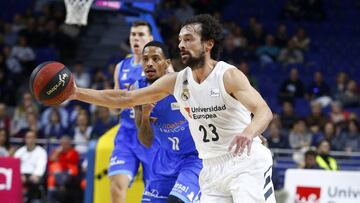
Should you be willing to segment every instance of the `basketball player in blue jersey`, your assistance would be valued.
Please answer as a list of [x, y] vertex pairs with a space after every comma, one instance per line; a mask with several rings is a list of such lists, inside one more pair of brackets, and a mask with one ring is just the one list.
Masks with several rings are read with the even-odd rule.
[[[160, 145], [157, 149], [151, 165], [152, 169], [152, 174], [148, 184], [147, 183], [143, 197], [142, 202], [163, 203], [189, 203], [198, 201], [200, 190], [198, 177], [202, 167], [202, 162], [198, 157], [198, 153], [190, 133], [188, 123], [181, 113], [174, 96], [170, 95], [154, 104], [148, 104], [135, 107], [135, 116], [138, 129], [138, 135], [140, 140], [145, 146], [150, 147], [154, 144]], [[135, 88], [143, 88], [148, 86], [167, 73], [167, 69], [170, 65], [170, 61], [167, 47], [163, 44], [156, 41], [152, 41], [145, 45], [142, 56], [142, 62], [146, 78], [138, 80], [134, 85]]]
[[[137, 131], [134, 119], [134, 113], [133, 108], [125, 108], [120, 111], [120, 109], [111, 109], [113, 113], [120, 113], [120, 127], [117, 133], [114, 143], [114, 149], [111, 156], [108, 174], [110, 181], [111, 199], [112, 203], [125, 203], [126, 195], [127, 190], [136, 174], [140, 163], [142, 164], [145, 185], [148, 178], [149, 180], [150, 161], [151, 163], [152, 155], [151, 148], [149, 149], [145, 148], [139, 141], [137, 137]], [[114, 75], [114, 89], [128, 90], [131, 85], [136, 81], [144, 77], [143, 70], [141, 63], [141, 53], [145, 44], [153, 40], [151, 25], [144, 21], [135, 21], [131, 26], [129, 39], [132, 52], [132, 54], [117, 64]]]
[[209, 15], [197, 15], [185, 21], [179, 33], [179, 46], [182, 62], [188, 66], [180, 72], [167, 74], [157, 80], [149, 86], [131, 91], [111, 90], [95, 90], [76, 87], [70, 99], [75, 99], [94, 104], [115, 108], [129, 107], [157, 102], [172, 94], [178, 103], [182, 114], [188, 121], [190, 131], [203, 164], [199, 180], [201, 192], [200, 203], [276, 203], [271, 179], [272, 167], [273, 162], [270, 150], [263, 146], [259, 137], [272, 119], [272, 112], [262, 97], [250, 84], [246, 76], [234, 66], [223, 61], [217, 61], [221, 48], [223, 36], [223, 30], [219, 22], [213, 17]]

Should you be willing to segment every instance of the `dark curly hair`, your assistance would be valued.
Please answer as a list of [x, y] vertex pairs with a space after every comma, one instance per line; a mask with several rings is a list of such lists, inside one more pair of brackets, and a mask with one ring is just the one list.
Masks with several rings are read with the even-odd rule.
[[201, 31], [200, 35], [202, 41], [213, 40], [214, 40], [214, 45], [211, 51], [211, 58], [217, 60], [222, 50], [222, 42], [224, 37], [223, 33], [223, 29], [221, 25], [215, 18], [208, 14], [200, 14], [186, 20], [182, 26], [183, 27], [192, 24], [200, 24], [201, 26]]

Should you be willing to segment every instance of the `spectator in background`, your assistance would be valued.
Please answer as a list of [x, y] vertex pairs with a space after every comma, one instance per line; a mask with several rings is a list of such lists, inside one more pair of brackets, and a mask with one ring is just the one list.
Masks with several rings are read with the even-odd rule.
[[277, 31], [275, 37], [275, 42], [276, 46], [282, 48], [286, 46], [287, 46], [287, 44], [289, 40], [288, 33], [286, 25], [282, 24], [280, 24], [277, 29]]
[[315, 146], [318, 146], [321, 141], [323, 140], [327, 140], [331, 145], [331, 150], [339, 151], [342, 150], [344, 141], [343, 139], [338, 139], [341, 137], [339, 132], [337, 131], [339, 130], [338, 127], [331, 122], [327, 122], [324, 127], [323, 133], [323, 137], [315, 142], [313, 142]]
[[21, 36], [25, 37], [28, 41], [28, 45], [32, 47], [37, 47], [41, 44], [40, 40], [41, 41], [43, 36], [41, 36], [39, 32], [37, 30], [37, 26], [36, 19], [33, 17], [31, 17], [26, 20], [26, 27], [19, 32], [19, 36]]
[[321, 72], [318, 71], [314, 73], [314, 78], [313, 80], [308, 87], [307, 95], [309, 100], [311, 101], [320, 103], [322, 107], [325, 107], [330, 104], [332, 100], [330, 96], [330, 89], [328, 84], [323, 80], [323, 76]]
[[333, 94], [335, 98], [338, 98], [341, 94], [345, 93], [348, 80], [348, 75], [344, 72], [339, 72], [336, 77], [336, 85], [333, 91], [332, 92], [332, 96]]
[[[9, 105], [15, 105], [16, 103], [15, 95], [16, 91], [15, 92], [13, 88], [12, 81], [8, 78], [10, 78], [8, 74], [6, 74], [6, 70], [0, 68], [0, 101], [1, 101]], [[2, 56], [0, 53], [0, 61], [2, 57]]]
[[243, 49], [247, 48], [247, 40], [242, 28], [240, 26], [236, 25], [233, 30], [234, 39], [233, 43], [234, 41], [235, 46], [240, 48]]
[[61, 117], [59, 112], [56, 108], [52, 108], [52, 110], [49, 116], [50, 117], [49, 120], [45, 126], [43, 126], [43, 129], [44, 137], [48, 139], [49, 138], [53, 138], [60, 139], [61, 135], [66, 134], [67, 132], [66, 128], [62, 125], [61, 121]]
[[239, 63], [239, 61], [242, 57], [243, 59], [243, 51], [235, 42], [235, 37], [232, 33], [228, 33], [230, 34], [227, 34], [224, 40], [224, 48], [220, 55], [221, 60], [227, 61], [231, 61], [234, 63]]
[[108, 77], [106, 77], [105, 73], [99, 68], [95, 70], [95, 73], [92, 80], [91, 87], [93, 89], [99, 89], [97, 90], [103, 89], [107, 89], [106, 86], [106, 82], [108, 79]]
[[250, 35], [247, 37], [249, 42], [249, 46], [250, 50], [254, 51], [263, 44], [264, 44], [264, 40], [266, 35], [264, 30], [262, 24], [258, 23], [255, 26], [253, 31], [254, 31], [253, 35]]
[[296, 98], [300, 98], [304, 97], [305, 91], [304, 85], [299, 76], [298, 70], [296, 68], [292, 68], [290, 71], [289, 78], [282, 82], [278, 96], [281, 103], [285, 102], [286, 101], [292, 103], [294, 103], [294, 101]]
[[295, 44], [295, 47], [300, 50], [303, 51], [307, 51], [309, 50], [310, 42], [310, 38], [307, 36], [304, 28], [298, 28], [296, 32], [296, 35], [292, 38]]
[[111, 115], [109, 110], [110, 109], [98, 106], [96, 108], [95, 116], [96, 114], [96, 119], [93, 126], [94, 132], [92, 133], [92, 137], [97, 138], [98, 138], [101, 136], [108, 130], [117, 124], [117, 120]]
[[11, 48], [11, 55], [17, 59], [18, 59], [22, 66], [24, 70], [24, 74], [29, 75], [34, 68], [35, 66], [35, 53], [33, 49], [29, 46], [28, 45], [27, 38], [26, 40], [25, 36], [19, 36], [17, 45]]
[[76, 81], [77, 85], [77, 86], [86, 88], [90, 87], [91, 77], [89, 73], [87, 72], [86, 71], [84, 65], [81, 61], [77, 61], [79, 62], [76, 62], [73, 68], [74, 80]]
[[330, 154], [330, 145], [328, 141], [324, 140], [320, 142], [317, 149], [318, 154], [316, 158], [316, 162], [319, 166], [321, 168], [327, 170], [334, 170], [334, 171], [338, 170], [338, 166], [336, 161]]
[[27, 112], [26, 115], [26, 121], [25, 126], [22, 126], [19, 130], [17, 134], [14, 136], [19, 137], [23, 137], [26, 133], [28, 131], [32, 131], [36, 132], [38, 138], [44, 138], [43, 132], [42, 132], [40, 123], [37, 114], [33, 112]]
[[281, 148], [285, 149], [289, 148], [289, 144], [288, 141], [287, 136], [283, 135], [279, 127], [275, 123], [271, 123], [269, 127], [269, 129], [266, 136], [267, 138], [268, 147], [271, 148]]
[[21, 30], [25, 28], [25, 25], [24, 18], [21, 14], [17, 13], [16, 13], [13, 18], [13, 20], [11, 24], [12, 28], [12, 32], [13, 31], [17, 33]]
[[315, 130], [311, 130], [314, 132], [318, 132], [321, 128], [322, 130], [327, 121], [325, 114], [323, 114], [321, 104], [316, 102], [313, 102], [311, 105], [311, 111], [310, 115], [308, 115], [306, 119], [307, 125], [311, 128], [316, 127], [317, 129]]
[[283, 127], [286, 131], [288, 131], [294, 126], [295, 122], [299, 119], [297, 115], [296, 115], [294, 111], [293, 106], [290, 102], [284, 102], [283, 105], [283, 110], [280, 115], [281, 122]]
[[300, 64], [304, 62], [304, 57], [302, 52], [296, 48], [296, 45], [293, 39], [289, 40], [286, 48], [282, 48], [279, 55], [278, 60], [279, 61], [285, 65], [290, 64]]
[[360, 96], [357, 88], [357, 84], [355, 80], [350, 80], [347, 85], [346, 91], [343, 93], [339, 95], [338, 100], [342, 105], [344, 107], [360, 107]]
[[[49, 121], [50, 119], [51, 121], [51, 114], [53, 111], [57, 111], [59, 113], [61, 124], [63, 128], [68, 129], [69, 125], [69, 114], [64, 105], [64, 102], [63, 104], [55, 106], [49, 107], [43, 111], [43, 112], [41, 115], [41, 126], [45, 126], [48, 125]], [[70, 122], [71, 124], [71, 119]]]
[[12, 54], [12, 48], [9, 46], [4, 46], [2, 50], [3, 50], [3, 54], [5, 58], [6, 67], [8, 68], [8, 73], [13, 77], [21, 77], [19, 78], [14, 78], [17, 85], [20, 84], [21, 80], [23, 79], [22, 75], [24, 70], [23, 71], [23, 67], [18, 59], [13, 55]]
[[0, 157], [7, 156], [9, 155], [9, 147], [10, 149], [9, 138], [8, 131], [6, 129], [2, 128], [0, 128]]
[[297, 120], [299, 121], [296, 121], [289, 135], [289, 143], [292, 149], [300, 149], [309, 148], [311, 144], [312, 139], [312, 135], [308, 130], [305, 121], [301, 119]]
[[31, 203], [35, 199], [40, 199], [41, 195], [39, 189], [39, 188], [42, 183], [44, 176], [46, 168], [47, 162], [47, 154], [45, 150], [40, 146], [36, 145], [37, 135], [35, 131], [28, 131], [25, 136], [25, 146], [18, 149], [15, 153], [14, 157], [21, 159], [21, 169], [22, 181], [24, 186], [26, 190], [25, 198], [24, 202]]
[[11, 119], [7, 114], [7, 108], [5, 103], [0, 102], [0, 128], [4, 129], [8, 132], [10, 132], [11, 128]]
[[12, 28], [12, 24], [10, 23], [5, 23], [4, 26], [4, 35], [3, 40], [5, 45], [8, 46], [12, 46], [16, 44], [17, 39], [18, 35], [17, 37], [17, 32], [14, 32]]
[[267, 35], [266, 37], [265, 44], [256, 49], [256, 54], [261, 64], [264, 65], [271, 63], [274, 63], [277, 59], [280, 51], [278, 47], [275, 44], [275, 40], [273, 36], [274, 35]]
[[255, 31], [257, 26], [259, 23], [256, 17], [255, 16], [251, 16], [248, 20], [248, 26], [246, 30], [247, 30], [247, 34], [246, 32], [247, 38], [249, 38], [251, 36], [255, 35]]
[[178, 4], [178, 6], [176, 10], [175, 11], [175, 15], [180, 22], [182, 23], [187, 19], [193, 17], [195, 12], [194, 11], [192, 7], [189, 4], [187, 0], [181, 0]]
[[304, 163], [304, 165], [303, 169], [321, 169], [317, 163], [316, 160], [317, 154], [316, 152], [312, 150], [309, 150], [305, 152]]
[[344, 144], [343, 149], [348, 152], [360, 152], [360, 129], [359, 122], [356, 120], [349, 120], [347, 128], [347, 130], [344, 134]]
[[15, 110], [11, 126], [12, 126], [11, 135], [13, 135], [19, 132], [21, 130], [20, 129], [28, 127], [27, 118], [27, 114], [32, 113], [37, 114], [38, 112], [38, 108], [34, 101], [30, 92], [24, 92], [22, 96], [22, 100], [20, 104], [15, 108]]
[[335, 124], [336, 125], [344, 123], [349, 119], [350, 113], [348, 112], [343, 111], [342, 106], [340, 102], [334, 101], [336, 102], [332, 102], [331, 107], [331, 112], [329, 114], [329, 120]]
[[48, 179], [47, 179], [49, 199], [50, 202], [72, 202], [70, 197], [77, 194], [71, 194], [77, 192], [75, 189], [68, 186], [74, 183], [79, 173], [79, 166], [80, 160], [78, 152], [74, 149], [71, 143], [71, 136], [63, 135], [60, 140], [60, 145], [56, 149], [52, 151], [50, 156], [48, 168]]
[[88, 149], [88, 142], [91, 136], [93, 129], [93, 128], [90, 124], [89, 126], [89, 121], [88, 114], [86, 113], [82, 113], [77, 116], [77, 118], [76, 125], [74, 129], [74, 136], [75, 148], [80, 155], [84, 155], [87, 153]]
[[250, 68], [249, 64], [243, 61], [238, 65], [238, 69], [241, 70], [248, 79], [251, 85], [256, 89], [258, 89], [258, 86], [256, 78], [251, 74], [250, 69]]

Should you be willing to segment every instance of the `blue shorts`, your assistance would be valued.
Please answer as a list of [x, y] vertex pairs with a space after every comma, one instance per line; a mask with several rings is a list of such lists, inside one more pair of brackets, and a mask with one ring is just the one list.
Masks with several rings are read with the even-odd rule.
[[152, 164], [152, 173], [150, 181], [146, 187], [141, 202], [162, 203], [166, 202], [169, 195], [175, 196], [186, 203], [195, 202], [199, 201], [200, 197], [199, 176], [202, 166], [202, 161], [198, 157], [197, 151], [191, 154], [184, 155], [172, 153], [162, 149], [158, 149], [154, 157]]
[[120, 128], [117, 133], [114, 143], [114, 149], [111, 156], [110, 160], [110, 164], [108, 170], [108, 176], [111, 176], [119, 174], [125, 174], [129, 176], [130, 180], [130, 186], [132, 182], [138, 171], [139, 166], [140, 162], [142, 164], [143, 172], [144, 183], [146, 184], [150, 178], [151, 163], [153, 156], [155, 147], [147, 148], [140, 143], [137, 137], [137, 133], [136, 129]]

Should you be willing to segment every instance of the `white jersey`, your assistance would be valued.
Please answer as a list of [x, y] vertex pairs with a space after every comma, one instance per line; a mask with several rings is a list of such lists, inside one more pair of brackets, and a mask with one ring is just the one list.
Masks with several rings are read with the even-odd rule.
[[[235, 67], [220, 60], [205, 80], [200, 84], [195, 81], [193, 77], [191, 68], [188, 67], [178, 73], [174, 90], [174, 95], [179, 104], [181, 112], [185, 118], [189, 121], [189, 127], [201, 159], [207, 159], [223, 155], [229, 153], [228, 148], [233, 138], [244, 130], [251, 123], [251, 113], [241, 103], [226, 92], [223, 80], [224, 73], [229, 69]], [[260, 138], [256, 137], [254, 141], [261, 142]]]

